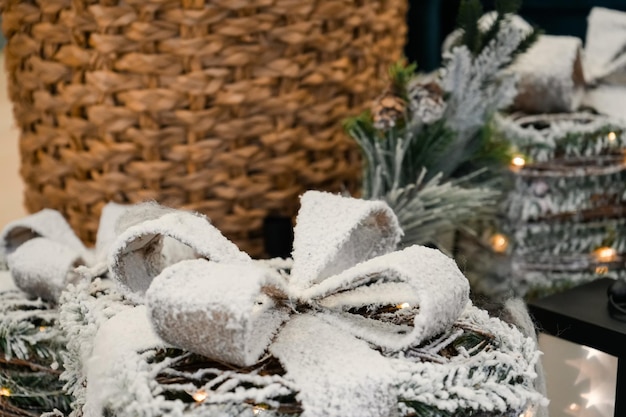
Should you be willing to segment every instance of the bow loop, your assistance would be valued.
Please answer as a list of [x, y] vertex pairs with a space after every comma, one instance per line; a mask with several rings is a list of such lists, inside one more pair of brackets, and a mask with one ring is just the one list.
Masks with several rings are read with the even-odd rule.
[[324, 315], [325, 319], [367, 341], [381, 347], [395, 351], [417, 344], [440, 333], [451, 326], [461, 313], [469, 300], [469, 284], [453, 260], [436, 250], [416, 245], [400, 251], [381, 256], [362, 263], [311, 287], [302, 293], [303, 299], [315, 299], [320, 306], [325, 307]]
[[[120, 220], [121, 228], [128, 227], [120, 233], [109, 254], [110, 271], [113, 278], [117, 280], [122, 290], [129, 299], [141, 302], [153, 279], [167, 267], [183, 260], [201, 258], [217, 262], [226, 262], [236, 264], [250, 262], [250, 257], [241, 251], [210, 224], [207, 218], [197, 213], [168, 209], [152, 204], [141, 204], [129, 210]], [[150, 220], [136, 221], [147, 217]]]
[[276, 293], [282, 291], [282, 284], [277, 277], [264, 268], [253, 265], [220, 264], [201, 259], [183, 261], [166, 268], [155, 278], [146, 294], [147, 305], [157, 333], [168, 343], [186, 347], [190, 350], [218, 361], [246, 367], [258, 362], [281, 325], [289, 316], [289, 311], [279, 305], [267, 292]]
[[12, 254], [24, 243], [35, 238], [45, 238], [63, 245], [78, 255], [85, 258], [89, 258], [90, 254], [83, 244], [74, 233], [70, 226], [59, 212], [51, 209], [43, 209], [43, 210], [7, 224], [0, 234], [0, 267], [6, 262], [8, 257]]
[[114, 238], [113, 225], [125, 210], [125, 206], [114, 203], [109, 203], [102, 208], [95, 251], [88, 250], [74, 233], [71, 227], [58, 211], [45, 209], [8, 224], [0, 234], [0, 268], [7, 266], [17, 287], [32, 296], [56, 302], [67, 285], [76, 282], [88, 269], [101, 270], [100, 266], [93, 264], [102, 261], [102, 255], [108, 251], [108, 247]]
[[588, 20], [588, 27], [586, 37], [585, 59], [588, 78], [589, 82], [604, 82], [623, 85], [626, 81], [626, 12], [597, 7], [591, 10]]
[[301, 196], [301, 207], [298, 213], [294, 234], [293, 264], [291, 281], [295, 287], [306, 288], [359, 263], [394, 250], [402, 235], [397, 218], [389, 206], [381, 201], [370, 201], [353, 199], [316, 191], [310, 191]]

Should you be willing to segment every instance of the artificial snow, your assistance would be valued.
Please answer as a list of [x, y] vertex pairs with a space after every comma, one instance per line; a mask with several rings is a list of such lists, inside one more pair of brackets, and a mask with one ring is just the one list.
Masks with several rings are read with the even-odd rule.
[[0, 266], [6, 265], [6, 257], [17, 249], [20, 245], [29, 240], [36, 237], [44, 237], [67, 246], [88, 262], [91, 260], [91, 254], [85, 247], [75, 234], [67, 222], [59, 212], [51, 209], [45, 209], [10, 223], [6, 225], [0, 234]]
[[445, 62], [441, 72], [441, 85], [447, 96], [447, 106], [443, 117], [446, 121], [446, 126], [457, 134], [454, 149], [447, 153], [446, 157], [435, 170], [448, 174], [455, 163], [461, 163], [467, 151], [467, 147], [497, 110], [507, 108], [513, 101], [517, 94], [516, 84], [517, 78], [514, 74], [505, 72], [501, 69], [510, 64], [512, 55], [528, 35], [527, 29], [522, 25], [516, 24], [518, 17], [512, 16], [500, 26], [497, 34], [476, 56], [465, 46], [453, 46], [443, 57]]
[[585, 66], [589, 81], [593, 83], [600, 82], [622, 85], [626, 83], [626, 56], [624, 52], [626, 47], [626, 12], [597, 7], [593, 7], [588, 18], [585, 51], [586, 55]]
[[[86, 364], [87, 385], [86, 402], [83, 411], [85, 417], [101, 417], [106, 404], [115, 398], [116, 380], [125, 378], [120, 373], [131, 373], [139, 368], [127, 367], [132, 363], [139, 364], [142, 351], [156, 347], [166, 347], [165, 343], [156, 335], [148, 318], [146, 306], [138, 306], [133, 308], [129, 307], [116, 315], [102, 325], [95, 336], [93, 352]], [[142, 392], [146, 399], [152, 399], [152, 394], [147, 386]], [[134, 362], [128, 359], [134, 357]], [[120, 364], [126, 365], [121, 368]]]
[[[56, 309], [49, 303], [38, 298], [34, 298], [16, 287], [11, 273], [7, 271], [0, 271], [0, 337], [2, 344], [0, 351], [0, 359], [10, 360], [11, 358], [32, 361], [34, 355], [44, 363], [53, 364], [60, 360], [61, 349], [66, 339], [56, 324], [58, 314]], [[7, 380], [2, 382], [12, 384], [12, 379], [10, 373]], [[0, 375], [4, 377], [8, 375]]]
[[[149, 216], [156, 213], [155, 218], [133, 225], [122, 231], [112, 246], [109, 255], [109, 268], [111, 275], [118, 283], [122, 292], [130, 299], [137, 302], [143, 302], [144, 295], [154, 278], [166, 267], [184, 259], [205, 258], [215, 262], [246, 263], [251, 261], [250, 257], [241, 251], [209, 223], [208, 219], [200, 214], [161, 208], [157, 206], [141, 205], [142, 214]], [[131, 209], [127, 213], [134, 214]], [[124, 220], [123, 216], [120, 223]]]
[[587, 90], [583, 99], [583, 104], [588, 107], [592, 108], [598, 112], [609, 116], [617, 120], [626, 121], [626, 112], [623, 110], [626, 109], [626, 86], [601, 84]]
[[[626, 141], [624, 120], [603, 115], [582, 112], [574, 113], [495, 117], [497, 127], [518, 150], [531, 162], [513, 175], [514, 187], [505, 200], [508, 235], [510, 242], [506, 264], [493, 275], [498, 281], [489, 278], [483, 290], [490, 293], [511, 291], [520, 296], [532, 291], [546, 293], [564, 285], [572, 286], [598, 278], [597, 266], [601, 265], [593, 254], [596, 249], [608, 244], [620, 254], [626, 248], [625, 217], [618, 214], [607, 216], [626, 196], [623, 185], [626, 168], [619, 154]], [[617, 279], [626, 275], [624, 268], [613, 268], [612, 272]]]
[[7, 263], [16, 284], [20, 289], [36, 297], [56, 302], [67, 284], [75, 281], [79, 277], [73, 272], [76, 267], [84, 262], [76, 251], [69, 247], [56, 241], [38, 236], [25, 242], [7, 256]]
[[268, 270], [255, 265], [229, 265], [198, 259], [183, 261], [167, 268], [155, 278], [146, 294], [146, 302], [157, 333], [166, 341], [190, 351], [224, 362], [242, 366], [249, 366], [258, 362], [280, 326], [290, 315], [284, 308], [278, 308], [274, 300], [262, 292], [263, 288], [272, 284]]
[[7, 292], [16, 291], [20, 291], [16, 286], [10, 271], [4, 270], [0, 270], [0, 294]]
[[10, 269], [18, 287], [27, 292], [32, 296], [55, 302], [68, 284], [76, 281], [81, 276], [101, 275], [93, 271], [101, 272], [110, 245], [115, 238], [115, 224], [128, 207], [113, 203], [109, 203], [103, 208], [99, 226], [95, 251], [88, 250], [78, 238], [60, 213], [54, 210], [46, 209], [8, 224], [0, 235], [0, 265]]
[[369, 417], [392, 416], [397, 406], [397, 399], [395, 389], [396, 377], [387, 360], [371, 348], [364, 342], [354, 338], [337, 328], [315, 317], [308, 315], [293, 317], [286, 325], [270, 348], [271, 353], [279, 359], [287, 371], [286, 378], [293, 381], [299, 390], [298, 398], [305, 407], [301, 417]]
[[486, 312], [469, 304], [459, 319], [458, 324], [463, 326], [474, 327], [481, 332], [494, 335], [498, 342], [498, 349], [486, 349], [470, 356], [459, 355], [451, 358], [445, 365], [432, 362], [414, 362], [398, 359], [390, 363], [399, 375], [399, 397], [434, 405], [438, 408], [452, 413], [461, 409], [470, 409], [504, 413], [510, 410], [524, 410], [529, 404], [546, 405], [547, 401], [530, 383], [536, 377], [535, 366], [539, 358], [539, 353], [532, 338], [526, 337], [518, 330], [496, 318], [490, 318]]
[[106, 262], [108, 253], [118, 234], [116, 224], [117, 226], [119, 220], [125, 216], [130, 207], [131, 206], [108, 202], [102, 209], [96, 239], [95, 249], [96, 253], [96, 263]]
[[[516, 410], [522, 410], [530, 404], [545, 404], [545, 399], [531, 386], [538, 355], [533, 340], [522, 335], [518, 330], [469, 304], [453, 328], [424, 345], [421, 349], [431, 356], [425, 361], [414, 361], [400, 352], [390, 357], [384, 357], [365, 343], [311, 315], [297, 315], [288, 322], [270, 350], [283, 364], [287, 372], [285, 376], [240, 373], [235, 370], [220, 370], [208, 368], [184, 373], [167, 368], [168, 361], [152, 362], [154, 349], [146, 350], [149, 343], [133, 342], [122, 349], [100, 343], [103, 332], [98, 331], [98, 352], [113, 349], [98, 366], [103, 372], [97, 381], [92, 368], [88, 385], [89, 394], [85, 416], [100, 416], [104, 409], [119, 417], [198, 416], [251, 417], [257, 413], [250, 404], [268, 404], [270, 409], [262, 412], [270, 416], [282, 415], [271, 408], [279, 405], [273, 398], [295, 394], [305, 409], [303, 417], [331, 416], [395, 416], [397, 409], [409, 411], [403, 402], [417, 401], [452, 412], [464, 409], [501, 412], [507, 415]], [[463, 354], [444, 360], [437, 352], [460, 336], [458, 326], [493, 335], [490, 346], [472, 354]], [[140, 337], [146, 328], [145, 315], [139, 312], [131, 314], [127, 310], [114, 319], [120, 321], [106, 334], [110, 344], [125, 338], [138, 327]], [[209, 394], [203, 403], [185, 405], [177, 400], [165, 400], [162, 390], [168, 387], [176, 392], [192, 393], [201, 388]], [[171, 385], [160, 385], [153, 379], [164, 372], [168, 375], [191, 378], [189, 382]], [[91, 304], [96, 310], [84, 310], [89, 316], [101, 314], [101, 303]], [[198, 388], [191, 381], [204, 379], [207, 375], [217, 375]], [[129, 350], [133, 344], [138, 351], [133, 355]], [[111, 370], [106, 371], [107, 362]], [[92, 388], [93, 383], [100, 391]]]
[[512, 64], [509, 70], [518, 75], [519, 79], [517, 86], [518, 92], [514, 105], [515, 109], [529, 113], [545, 113], [568, 112], [576, 110], [582, 101], [585, 84], [582, 63], [582, 43], [580, 39], [575, 37], [542, 35], [532, 47]]
[[[410, 330], [393, 328], [380, 332], [381, 325], [374, 320], [367, 320], [351, 315], [335, 315], [329, 311], [323, 316], [337, 326], [343, 328], [376, 345], [392, 350], [399, 350], [427, 339], [448, 328], [458, 317], [469, 301], [469, 283], [452, 259], [434, 249], [415, 245], [408, 248], [369, 260], [313, 286], [302, 293], [302, 300], [314, 299], [334, 293], [344, 294], [359, 285], [366, 285], [378, 280], [402, 283], [401, 288], [411, 287], [405, 301], [399, 300], [394, 286], [380, 287], [380, 297], [377, 304], [383, 304], [384, 297], [390, 297], [389, 303], [416, 303], [420, 311], [415, 317]], [[351, 316], [350, 322], [344, 319]]]
[[[102, 231], [101, 248], [110, 245], [108, 268], [126, 299], [99, 279], [72, 284], [62, 295], [61, 322], [70, 339], [63, 377], [76, 400], [74, 416], [101, 417], [104, 413], [122, 417], [199, 416], [253, 417], [255, 404], [266, 405], [271, 416], [280, 413], [281, 399], [295, 394], [303, 409], [303, 417], [367, 417], [394, 416], [414, 400], [445, 410], [517, 410], [530, 401], [541, 401], [541, 396], [527, 383], [534, 378], [535, 345], [512, 328], [493, 323], [470, 308], [468, 283], [452, 259], [433, 249], [416, 246], [393, 252], [401, 234], [396, 218], [385, 203], [351, 199], [317, 192], [304, 195], [295, 233], [294, 261], [253, 261], [213, 228], [203, 216], [149, 204], [126, 208], [112, 207], [105, 224], [116, 223], [117, 237]], [[440, 353], [470, 329], [494, 334], [487, 347], [476, 347], [471, 353], [460, 348], [457, 356], [448, 359]], [[233, 368], [209, 367], [189, 372], [171, 366], [174, 361], [184, 358], [192, 351]], [[192, 394], [200, 388], [210, 395], [201, 403], [192, 404], [170, 399], [163, 393]], [[269, 357], [274, 354], [287, 374], [266, 374], [253, 366]], [[170, 357], [169, 346], [184, 350]], [[508, 383], [496, 380], [505, 372]], [[148, 303], [133, 307], [128, 301]]]
[[[533, 31], [533, 27], [519, 15], [509, 15], [508, 17], [510, 25], [516, 30], [525, 35], [529, 35]], [[450, 52], [453, 47], [457, 46], [463, 33], [462, 29], [456, 29], [447, 36], [446, 37], [442, 45], [442, 52], [444, 55]], [[479, 27], [482, 32], [486, 32], [495, 21], [497, 17], [497, 12], [493, 11], [484, 14], [479, 20]]]
[[294, 231], [292, 282], [296, 287], [305, 288], [360, 262], [394, 250], [402, 235], [396, 216], [386, 203], [379, 201], [369, 201], [343, 197], [323, 192], [309, 191], [301, 196], [301, 204]]

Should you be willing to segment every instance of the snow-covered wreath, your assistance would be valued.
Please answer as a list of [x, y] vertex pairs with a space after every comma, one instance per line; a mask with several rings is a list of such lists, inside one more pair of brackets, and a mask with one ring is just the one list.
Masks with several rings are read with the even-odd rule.
[[545, 400], [532, 386], [539, 354], [534, 341], [515, 328], [473, 306], [469, 300], [469, 284], [454, 262], [437, 250], [415, 245], [396, 251], [401, 232], [396, 217], [386, 203], [347, 198], [315, 191], [304, 194], [294, 233], [293, 261], [255, 261], [239, 250], [201, 215], [145, 204], [128, 208], [117, 222], [117, 233], [109, 247], [105, 269], [101, 263], [80, 270], [85, 279], [106, 272], [117, 284], [117, 289], [102, 287], [107, 280], [81, 281], [62, 295], [61, 321], [71, 340], [65, 379], [69, 381], [67, 388], [76, 396], [74, 416], [251, 416], [358, 417], [415, 416], [516, 416]]
[[[512, 171], [513, 187], [507, 195], [504, 209], [505, 217], [500, 231], [509, 236], [510, 244], [506, 250], [510, 260], [510, 268], [506, 268], [506, 290], [513, 290], [518, 294], [533, 297], [587, 282], [607, 274], [617, 278], [626, 278], [624, 259], [626, 255], [626, 220], [624, 184], [626, 180], [626, 123], [617, 119], [602, 115], [581, 112], [577, 113], [527, 115], [499, 115], [496, 119], [496, 126], [526, 158], [525, 165]], [[603, 249], [608, 250], [609, 256], [597, 256]], [[484, 282], [494, 289], [497, 283]]]

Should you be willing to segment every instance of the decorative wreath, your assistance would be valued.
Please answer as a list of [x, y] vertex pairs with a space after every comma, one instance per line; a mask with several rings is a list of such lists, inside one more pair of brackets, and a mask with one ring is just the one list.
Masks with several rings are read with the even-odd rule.
[[394, 213], [382, 202], [357, 200], [319, 192], [305, 193], [294, 234], [293, 260], [254, 261], [228, 241], [201, 215], [146, 204], [129, 208], [118, 221], [118, 231], [109, 248], [106, 269], [100, 263], [81, 270], [84, 278], [107, 271], [118, 288], [101, 289], [110, 280], [81, 281], [62, 295], [62, 325], [80, 348], [70, 349], [72, 367], [65, 374], [81, 408], [75, 415], [148, 416], [172, 415], [189, 416], [349, 416], [517, 416], [545, 400], [532, 386], [539, 354], [535, 342], [515, 328], [473, 306], [468, 298], [469, 285], [453, 261], [434, 249], [418, 246], [395, 250], [401, 234]]

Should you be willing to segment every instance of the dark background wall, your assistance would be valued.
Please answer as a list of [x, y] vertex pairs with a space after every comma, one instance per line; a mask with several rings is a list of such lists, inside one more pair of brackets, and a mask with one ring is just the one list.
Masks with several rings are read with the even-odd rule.
[[[454, 29], [456, 22], [456, 15], [460, 0], [409, 0], [410, 8], [407, 18], [409, 26], [408, 39], [406, 50], [407, 58], [412, 62], [416, 62], [421, 71], [428, 71], [437, 67], [440, 62], [440, 48], [445, 36]], [[587, 17], [592, 7], [603, 7], [619, 10], [626, 11], [626, 0], [525, 0], [519, 14], [532, 24], [538, 26], [547, 34], [560, 35], [572, 35], [585, 39]], [[485, 11], [493, 9], [493, 0], [482, 0]]]

